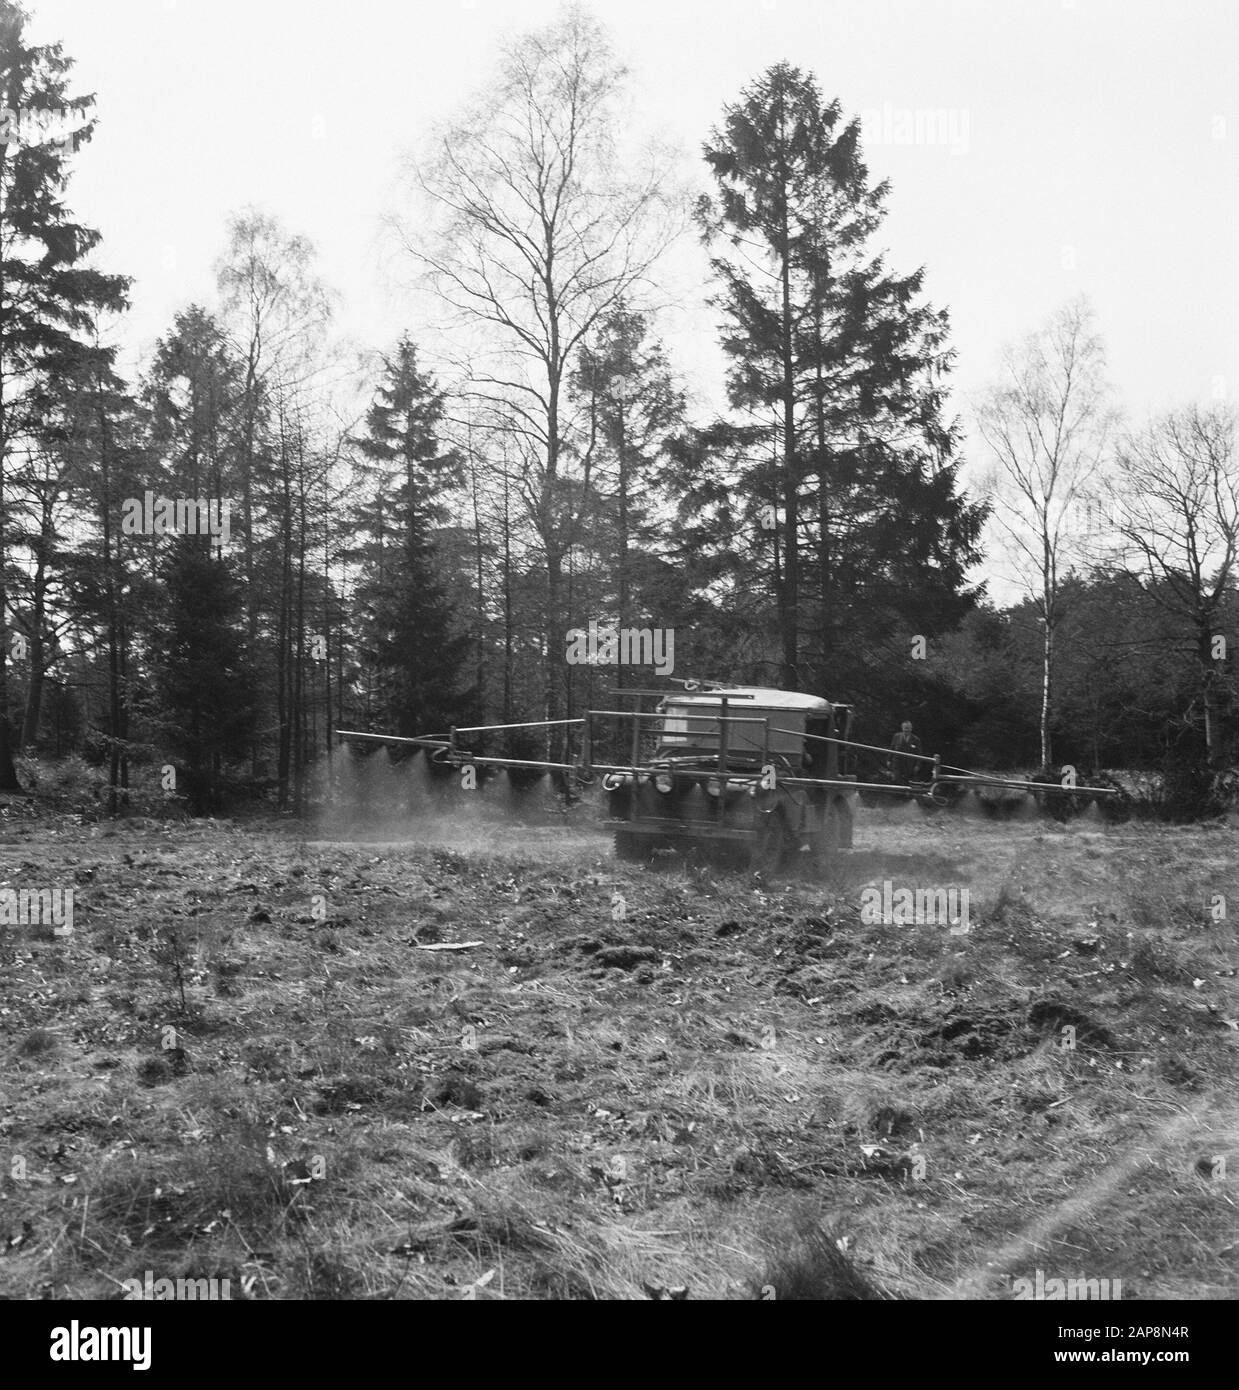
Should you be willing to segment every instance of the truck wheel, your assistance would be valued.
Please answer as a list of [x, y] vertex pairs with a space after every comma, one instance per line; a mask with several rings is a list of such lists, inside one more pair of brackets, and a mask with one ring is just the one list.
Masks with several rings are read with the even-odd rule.
[[830, 805], [826, 820], [825, 848], [827, 853], [840, 849], [851, 849], [853, 845], [853, 819], [851, 807], [844, 798], [836, 798]]
[[750, 854], [750, 868], [768, 880], [777, 876], [786, 869], [794, 848], [785, 818], [778, 810], [765, 815], [757, 831], [757, 837]]

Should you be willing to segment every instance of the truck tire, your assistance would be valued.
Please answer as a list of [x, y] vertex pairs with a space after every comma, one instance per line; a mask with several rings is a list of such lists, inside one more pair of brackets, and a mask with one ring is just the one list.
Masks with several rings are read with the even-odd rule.
[[853, 845], [853, 818], [851, 808], [847, 800], [841, 797], [833, 800], [829, 807], [826, 820], [826, 853], [842, 849], [851, 849]]
[[759, 873], [768, 881], [787, 870], [794, 848], [785, 817], [780, 811], [776, 810], [764, 816], [756, 831], [756, 837], [750, 852], [750, 869]]

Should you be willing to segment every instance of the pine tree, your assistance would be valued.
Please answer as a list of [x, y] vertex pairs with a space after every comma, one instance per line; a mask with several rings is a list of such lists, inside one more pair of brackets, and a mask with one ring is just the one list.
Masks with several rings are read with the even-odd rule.
[[213, 559], [203, 537], [179, 536], [169, 546], [159, 570], [165, 593], [162, 618], [156, 625], [149, 642], [169, 745], [184, 764], [179, 783], [195, 815], [218, 811], [224, 803], [224, 781], [228, 761], [243, 758], [253, 731], [255, 692], [244, 632], [241, 589], [224, 561]]
[[[105, 752], [109, 770], [109, 811], [114, 813], [129, 787], [130, 718], [133, 683], [130, 674], [141, 609], [152, 602], [152, 579], [139, 580], [139, 542], [124, 535], [120, 520], [124, 501], [138, 494], [147, 472], [147, 420], [122, 379], [102, 360], [102, 353], [83, 368], [60, 379], [48, 413], [48, 426], [68, 467], [66, 475], [79, 522], [79, 541], [62, 562], [71, 586], [73, 620], [94, 635], [92, 647], [103, 656], [106, 673], [106, 722], [97, 736]], [[33, 688], [28, 704], [38, 716]]]
[[372, 491], [358, 518], [370, 532], [367, 574], [358, 597], [363, 611], [361, 642], [363, 664], [375, 685], [374, 717], [387, 728], [406, 736], [444, 732], [468, 713], [476, 692], [460, 688], [470, 639], [458, 631], [441, 576], [433, 529], [449, 517], [443, 494], [460, 481], [462, 462], [456, 451], [442, 448], [438, 431], [444, 415], [444, 397], [431, 376], [419, 370], [415, 347], [406, 336], [383, 362], [384, 376], [366, 418], [366, 434], [355, 442], [370, 467]]
[[705, 239], [721, 249], [711, 262], [723, 288], [715, 302], [726, 314], [723, 345], [729, 359], [728, 395], [742, 422], [714, 427], [695, 453], [687, 450], [688, 478], [703, 504], [720, 502], [709, 452], [736, 459], [744, 523], [753, 541], [747, 586], [756, 566], [774, 597], [779, 636], [778, 659], [784, 683], [803, 682], [808, 665], [838, 676], [841, 662], [911, 624], [915, 632], [935, 631], [955, 623], [972, 601], [963, 586], [965, 569], [974, 559], [983, 512], [957, 495], [956, 428], [942, 419], [945, 375], [950, 365], [946, 314], [919, 302], [923, 273], [896, 276], [867, 245], [881, 223], [888, 186], [872, 185], [861, 155], [859, 122], [844, 121], [839, 102], [824, 103], [814, 78], [783, 62], [769, 69], [726, 113], [704, 150], [718, 189], [698, 207]]
[[[8, 557], [4, 495], [5, 475], [12, 455], [39, 426], [38, 401], [49, 377], [82, 368], [97, 350], [89, 346], [98, 311], [123, 308], [128, 280], [105, 274], [82, 264], [100, 240], [100, 234], [75, 222], [63, 199], [70, 154], [93, 135], [94, 123], [86, 117], [95, 99], [69, 95], [67, 78], [71, 63], [59, 43], [32, 47], [23, 38], [27, 14], [10, 0], [0, 0], [0, 133], [0, 615], [7, 609], [4, 578]], [[21, 790], [14, 766], [8, 702], [7, 637], [0, 644], [0, 791]]]
[[235, 357], [216, 318], [195, 304], [175, 316], [171, 331], [158, 342], [145, 384], [145, 398], [151, 414], [151, 444], [160, 459], [171, 496], [223, 498], [240, 491], [238, 453], [233, 441], [240, 429], [244, 365]]
[[682, 426], [685, 398], [674, 382], [662, 343], [651, 340], [647, 318], [622, 304], [603, 320], [597, 333], [582, 351], [571, 383], [587, 417], [586, 473], [601, 503], [590, 516], [608, 552], [605, 557], [613, 573], [615, 616], [620, 626], [628, 626], [633, 613], [634, 593], [643, 569], [642, 543], [649, 539], [649, 520], [667, 436]]

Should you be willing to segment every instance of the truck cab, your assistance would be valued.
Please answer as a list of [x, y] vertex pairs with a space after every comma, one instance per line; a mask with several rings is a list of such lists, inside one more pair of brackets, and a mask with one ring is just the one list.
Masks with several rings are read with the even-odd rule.
[[620, 857], [635, 859], [676, 852], [733, 858], [742, 853], [755, 868], [775, 870], [800, 852], [821, 855], [852, 845], [851, 795], [841, 766], [840, 743], [848, 737], [852, 710], [823, 698], [761, 687], [723, 686], [666, 695], [656, 707], [653, 732], [635, 740], [632, 770], [610, 773], [604, 784], [611, 797], [611, 820]]

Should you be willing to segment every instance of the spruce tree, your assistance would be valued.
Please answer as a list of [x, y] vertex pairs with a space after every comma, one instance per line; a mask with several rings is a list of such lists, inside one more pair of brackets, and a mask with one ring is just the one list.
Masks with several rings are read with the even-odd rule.
[[109, 811], [114, 813], [129, 787], [130, 723], [133, 690], [143, 685], [131, 675], [142, 612], [158, 601], [153, 595], [154, 579], [139, 576], [140, 540], [124, 535], [121, 518], [125, 500], [139, 495], [148, 475], [147, 420], [124, 381], [100, 358], [57, 380], [57, 389], [49, 395], [44, 429], [67, 466], [63, 476], [79, 521], [77, 543], [58, 560], [68, 578], [74, 621], [93, 634], [93, 647], [106, 668], [106, 718], [92, 734], [104, 751], [109, 770]]
[[178, 536], [170, 544], [159, 566], [165, 601], [151, 636], [150, 651], [168, 744], [184, 764], [178, 783], [195, 815], [218, 811], [224, 803], [227, 763], [244, 758], [254, 728], [255, 690], [244, 631], [241, 589], [225, 561], [211, 557], [208, 537]]
[[[628, 627], [638, 615], [651, 613], [650, 584], [658, 573], [657, 541], [653, 519], [667, 438], [683, 425], [684, 395], [674, 382], [663, 344], [652, 338], [646, 316], [621, 304], [602, 321], [598, 332], [581, 351], [571, 383], [587, 421], [584, 475], [594, 502], [580, 507], [590, 549], [599, 557], [604, 573], [604, 611], [590, 614], [598, 620], [608, 611], [618, 627]], [[606, 676], [609, 684], [624, 685], [626, 673], [622, 666]], [[664, 626], [673, 616], [657, 607], [657, 621]]]
[[239, 453], [232, 440], [240, 431], [244, 364], [237, 359], [216, 319], [196, 304], [175, 316], [171, 331], [158, 341], [143, 393], [151, 415], [151, 444], [164, 466], [166, 486], [178, 496], [223, 498], [240, 492]]
[[[81, 369], [100, 350], [90, 346], [98, 312], [123, 308], [128, 280], [91, 269], [86, 262], [101, 234], [76, 222], [63, 199], [71, 154], [93, 134], [93, 96], [71, 96], [68, 87], [69, 60], [60, 44], [30, 45], [23, 36], [28, 14], [11, 0], [0, 0], [0, 221], [0, 615], [6, 611], [5, 572], [8, 561], [4, 496], [5, 474], [13, 455], [40, 425], [39, 401], [49, 378]], [[8, 641], [0, 639], [0, 791], [21, 790], [13, 763], [13, 736], [9, 715], [7, 675]]]
[[356, 442], [370, 469], [370, 491], [357, 520], [369, 534], [364, 554], [366, 573], [359, 596], [362, 610], [361, 661], [374, 684], [373, 718], [387, 730], [406, 736], [443, 732], [469, 714], [476, 693], [461, 686], [470, 644], [468, 635], [459, 631], [446, 594], [434, 532], [449, 516], [443, 495], [461, 480], [462, 462], [457, 451], [443, 448], [438, 435], [444, 412], [444, 396], [431, 376], [418, 367], [415, 345], [405, 336], [383, 363], [383, 377], [366, 417], [366, 432]]
[[973, 600], [964, 588], [965, 569], [974, 560], [983, 511], [962, 499], [957, 490], [957, 427], [944, 419], [944, 382], [951, 362], [946, 314], [920, 302], [924, 274], [897, 275], [869, 245], [883, 217], [888, 185], [872, 183], [862, 157], [859, 121], [844, 119], [839, 102], [824, 102], [814, 78], [780, 62], [743, 93], [704, 148], [717, 191], [698, 205], [699, 223], [715, 254], [730, 400], [739, 418], [707, 433], [708, 447], [686, 452], [690, 483], [708, 500], [719, 458], [735, 460], [743, 505], [740, 518], [752, 541], [747, 588], [757, 569], [774, 595], [782, 680], [803, 683], [808, 670], [837, 673], [900, 629], [931, 633], [956, 622]]

